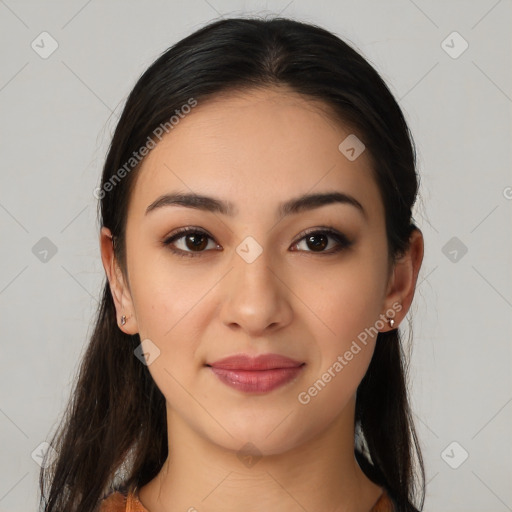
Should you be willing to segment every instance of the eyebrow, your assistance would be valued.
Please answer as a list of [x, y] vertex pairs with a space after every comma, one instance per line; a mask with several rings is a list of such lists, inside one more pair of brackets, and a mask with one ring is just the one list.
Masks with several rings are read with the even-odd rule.
[[[146, 209], [145, 215], [158, 209], [169, 206], [179, 206], [232, 216], [236, 215], [237, 211], [233, 203], [212, 197], [193, 193], [177, 193], [163, 194], [150, 204]], [[278, 209], [278, 214], [282, 217], [321, 207], [330, 204], [344, 204], [353, 206], [367, 219], [366, 212], [360, 202], [350, 195], [332, 190], [331, 192], [308, 194], [297, 197], [279, 204]]]

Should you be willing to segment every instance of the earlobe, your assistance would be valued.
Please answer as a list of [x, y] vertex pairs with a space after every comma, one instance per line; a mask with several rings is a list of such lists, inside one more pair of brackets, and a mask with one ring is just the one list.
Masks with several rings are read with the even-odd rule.
[[[417, 279], [423, 258], [424, 250], [423, 237], [421, 232], [418, 228], [414, 228], [409, 239], [409, 246], [403, 256], [398, 259], [395, 264], [389, 281], [387, 294], [385, 300], [386, 312], [394, 311], [393, 323], [388, 321], [389, 330], [396, 329], [407, 313], [412, 303], [416, 287]], [[390, 318], [391, 314], [386, 313], [386, 317]]]
[[137, 324], [133, 314], [133, 306], [130, 293], [124, 279], [123, 274], [117, 262], [112, 241], [112, 235], [110, 230], [102, 226], [100, 234], [100, 248], [102, 261], [116, 310], [117, 322], [121, 330], [127, 334], [134, 334], [138, 333]]

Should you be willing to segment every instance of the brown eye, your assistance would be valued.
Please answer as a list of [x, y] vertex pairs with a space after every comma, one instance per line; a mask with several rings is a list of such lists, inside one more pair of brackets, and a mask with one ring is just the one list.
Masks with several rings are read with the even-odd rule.
[[[208, 252], [208, 245], [211, 241], [213, 245], [210, 249], [217, 249], [220, 247], [208, 233], [201, 229], [192, 227], [187, 227], [179, 230], [163, 241], [163, 245], [169, 247], [171, 251], [179, 256], [184, 256], [191, 257], [200, 256], [204, 253]], [[292, 247], [297, 248], [302, 244], [305, 244], [305, 248], [293, 249], [301, 252], [307, 252], [325, 255], [329, 255], [337, 253], [351, 246], [353, 242], [348, 239], [345, 235], [332, 228], [326, 228], [310, 231], [301, 237]], [[331, 240], [336, 243], [330, 244]]]
[[[196, 228], [189, 227], [179, 230], [173, 234], [162, 243], [172, 249], [170, 250], [180, 256], [187, 256], [192, 257], [201, 255], [208, 246], [209, 240], [213, 241], [213, 238], [204, 231]], [[218, 245], [214, 243], [214, 249]], [[181, 245], [181, 247], [174, 247], [177, 245]]]
[[316, 234], [308, 235], [305, 239], [307, 244], [313, 251], [322, 250], [328, 245], [328, 239], [329, 237], [322, 233], [320, 234]]
[[186, 247], [194, 251], [200, 251], [206, 247], [208, 243], [206, 235], [200, 234], [189, 234], [181, 238], [184, 238]]
[[[352, 242], [343, 234], [331, 228], [318, 230], [310, 231], [292, 246], [297, 248], [300, 244], [304, 244], [308, 250], [304, 252], [309, 252], [328, 255], [335, 253], [347, 248], [352, 245]], [[324, 250], [329, 246], [329, 240], [333, 240], [337, 243], [332, 244], [329, 251]]]

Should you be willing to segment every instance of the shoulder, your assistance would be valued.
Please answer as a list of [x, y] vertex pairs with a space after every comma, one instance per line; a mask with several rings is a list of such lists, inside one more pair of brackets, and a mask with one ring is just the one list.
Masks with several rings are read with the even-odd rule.
[[108, 495], [108, 496], [101, 500], [99, 507], [99, 512], [125, 512], [126, 508], [127, 496], [121, 492], [117, 491]]
[[101, 501], [99, 507], [98, 512], [150, 512], [146, 509], [145, 509], [138, 499], [135, 489], [122, 488], [111, 493], [103, 499]]
[[[377, 501], [373, 506], [369, 512], [395, 512], [399, 510], [398, 503], [393, 493], [387, 488], [383, 486], [383, 492]], [[407, 510], [407, 512], [421, 512], [413, 505], [409, 503], [404, 507], [400, 507], [400, 510]]]
[[370, 512], [395, 512], [395, 504], [393, 500], [385, 489], [384, 490], [380, 497], [371, 509]]

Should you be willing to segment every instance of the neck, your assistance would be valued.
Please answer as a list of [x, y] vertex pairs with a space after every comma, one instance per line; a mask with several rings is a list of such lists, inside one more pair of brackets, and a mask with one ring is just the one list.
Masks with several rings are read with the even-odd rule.
[[290, 450], [272, 455], [259, 454], [244, 450], [245, 458], [241, 453], [218, 446], [189, 428], [178, 416], [167, 410], [169, 456], [155, 479], [139, 490], [139, 498], [144, 506], [152, 512], [164, 512], [204, 510], [211, 512], [232, 512], [242, 510], [262, 511], [279, 510], [286, 512], [310, 510], [362, 511], [368, 512], [383, 491], [363, 474], [354, 456], [354, 401], [324, 431]]

